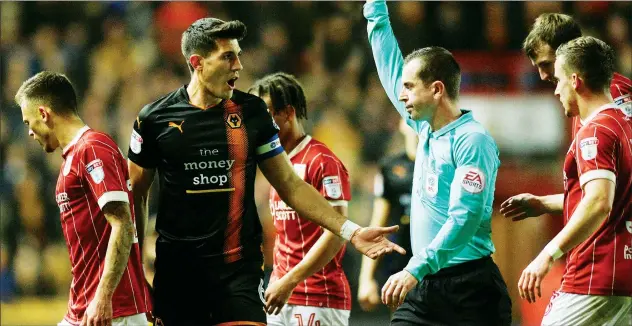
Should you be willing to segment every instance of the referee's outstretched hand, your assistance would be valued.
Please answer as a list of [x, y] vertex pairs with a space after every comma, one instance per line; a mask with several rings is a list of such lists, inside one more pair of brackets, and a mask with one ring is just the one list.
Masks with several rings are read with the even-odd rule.
[[363, 254], [372, 259], [378, 258], [393, 251], [395, 251], [403, 255], [406, 255], [406, 250], [389, 240], [384, 236], [398, 231], [399, 227], [398, 225], [388, 227], [364, 227], [357, 230], [351, 237], [350, 242], [355, 248]]

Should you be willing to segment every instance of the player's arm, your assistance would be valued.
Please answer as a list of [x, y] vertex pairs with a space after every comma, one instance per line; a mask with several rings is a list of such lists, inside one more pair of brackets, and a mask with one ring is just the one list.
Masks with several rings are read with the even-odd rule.
[[114, 292], [119, 283], [125, 269], [127, 265], [135, 232], [130, 210], [128, 202], [114, 201], [106, 203], [102, 210], [107, 220], [111, 227], [111, 232], [105, 257], [103, 271], [95, 296], [101, 295], [105, 298], [111, 299]]
[[363, 12], [367, 22], [367, 28], [369, 41], [371, 46], [379, 77], [388, 97], [399, 113], [414, 130], [418, 132], [423, 122], [419, 122], [411, 120], [403, 102], [399, 101], [399, 97], [402, 87], [402, 72], [404, 64], [404, 60], [390, 24], [387, 3], [383, 0], [377, 1], [368, 1], [364, 6]]
[[560, 214], [563, 210], [563, 206], [564, 194], [556, 194], [552, 195], [538, 196], [528, 193], [525, 193], [513, 196], [503, 202], [500, 207], [500, 213], [506, 217], [516, 221], [522, 220], [526, 218], [538, 216], [549, 213], [550, 214]]
[[483, 217], [491, 213], [492, 207], [486, 205], [486, 200], [491, 194], [499, 165], [497, 148], [490, 136], [479, 133], [471, 133], [456, 140], [454, 146], [456, 170], [451, 186], [447, 221], [442, 227], [436, 236], [426, 248], [421, 248], [416, 255], [412, 257], [405, 269], [418, 280], [431, 273], [435, 273], [443, 267], [465, 247], [475, 234]]
[[350, 221], [343, 215], [335, 211], [327, 201], [316, 189], [299, 178], [292, 167], [286, 154], [283, 152], [277, 155], [267, 158], [259, 162], [259, 167], [272, 186], [276, 189], [280, 197], [302, 217], [322, 226], [337, 235], [349, 240], [359, 251], [373, 259], [394, 250], [405, 255], [405, 250], [399, 246], [387, 240], [383, 235], [397, 231], [398, 226], [383, 228], [362, 228]]
[[270, 210], [269, 200], [270, 194], [270, 185], [266, 178], [263, 175], [259, 168], [257, 168], [255, 183], [255, 202], [263, 232], [263, 243], [264, 265], [271, 267], [273, 266], [274, 245], [276, 237], [276, 230], [273, 222], [273, 217]]
[[565, 227], [549, 243], [547, 251], [554, 254], [558, 247], [560, 252], [553, 257], [558, 259], [557, 255], [567, 252], [584, 241], [597, 230], [611, 212], [614, 199], [615, 187], [614, 172], [612, 178], [591, 180], [583, 186], [584, 195]]
[[148, 114], [150, 107], [146, 106], [140, 112], [133, 125], [128, 153], [128, 168], [130, 175], [134, 200], [134, 210], [139, 242], [141, 256], [143, 255], [144, 241], [148, 219], [148, 206], [150, 189], [154, 179], [158, 158], [156, 157], [157, 149], [150, 132], [151, 124]]
[[150, 189], [154, 179], [155, 169], [144, 168], [130, 160], [128, 160], [128, 167], [132, 186], [132, 190], [134, 201], [134, 209], [136, 220], [136, 224], [138, 235], [141, 257], [143, 254], [143, 249], [144, 241], [148, 219], [148, 205]]
[[[328, 230], [324, 230], [324, 232], [300, 262], [285, 275], [280, 279], [270, 284], [266, 292], [266, 304], [265, 309], [268, 314], [278, 314], [289, 298], [294, 288], [300, 283], [328, 264], [336, 255], [344, 245], [345, 240], [335, 235]], [[347, 216], [347, 206], [334, 206], [334, 208], [339, 214]]]

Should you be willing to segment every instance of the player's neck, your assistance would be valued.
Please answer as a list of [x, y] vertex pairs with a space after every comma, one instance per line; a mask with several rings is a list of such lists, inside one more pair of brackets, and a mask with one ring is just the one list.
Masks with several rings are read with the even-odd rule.
[[579, 96], [577, 105], [579, 109], [580, 119], [584, 120], [592, 115], [595, 111], [600, 109], [604, 105], [614, 102], [610, 94], [606, 92], [598, 94], [588, 94], [584, 96]]
[[60, 148], [64, 149], [75, 137], [81, 128], [87, 125], [78, 117], [72, 117], [70, 118], [59, 118], [60, 121], [56, 121], [56, 125], [58, 126], [55, 131], [55, 135], [59, 143]]
[[281, 143], [286, 153], [290, 153], [293, 149], [297, 147], [300, 142], [307, 136], [302, 126], [297, 125], [286, 135], [280, 137]]
[[461, 112], [453, 102], [448, 100], [443, 100], [439, 105], [436, 110], [434, 115], [430, 122], [431, 127], [433, 132], [439, 130], [450, 123], [458, 119], [462, 114]]
[[205, 88], [200, 82], [196, 74], [193, 74], [190, 82], [186, 90], [188, 94], [190, 103], [195, 106], [205, 109], [216, 105], [220, 103], [222, 99], [214, 96], [208, 92]]

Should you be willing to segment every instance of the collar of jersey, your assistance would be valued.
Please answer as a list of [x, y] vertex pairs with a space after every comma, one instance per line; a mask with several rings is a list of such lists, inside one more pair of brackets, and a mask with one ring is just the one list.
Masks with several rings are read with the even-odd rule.
[[580, 122], [584, 125], [589, 122], [597, 115], [603, 111], [609, 109], [618, 109], [618, 106], [614, 103], [608, 103], [601, 106], [585, 119], [584, 120], [580, 119]]
[[473, 120], [473, 117], [471, 111], [463, 110], [461, 110], [462, 114], [458, 119], [451, 122], [445, 126], [435, 132], [431, 133], [433, 138], [437, 138], [462, 125], [468, 122]]
[[292, 158], [304, 149], [311, 140], [313, 138], [309, 135], [306, 135], [306, 137], [288, 154], [288, 158], [291, 159]]
[[65, 155], [70, 148], [77, 143], [77, 142], [85, 132], [87, 132], [91, 128], [86, 125], [84, 126], [78, 130], [71, 142], [65, 146], [62, 152], [62, 156]]

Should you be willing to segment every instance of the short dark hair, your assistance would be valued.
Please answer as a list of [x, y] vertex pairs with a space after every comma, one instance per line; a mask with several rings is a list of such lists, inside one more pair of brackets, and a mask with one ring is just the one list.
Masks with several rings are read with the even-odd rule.
[[257, 81], [249, 88], [248, 93], [256, 92], [260, 96], [270, 95], [273, 108], [276, 112], [285, 110], [288, 105], [292, 106], [296, 113], [297, 118], [302, 119], [307, 119], [307, 109], [306, 98], [302, 86], [294, 76], [290, 74], [280, 72], [268, 75]]
[[18, 90], [15, 96], [15, 101], [19, 106], [23, 100], [37, 101], [47, 105], [55, 112], [62, 115], [74, 114], [78, 114], [77, 109], [77, 99], [75, 90], [71, 82], [64, 74], [48, 71], [42, 71], [25, 81]]
[[407, 55], [404, 61], [405, 64], [415, 59], [423, 60], [424, 64], [420, 69], [419, 73], [419, 77], [426, 85], [435, 81], [441, 81], [445, 86], [448, 97], [452, 99], [457, 99], [459, 95], [459, 91], [461, 79], [461, 71], [459, 65], [451, 53], [444, 48], [433, 46], [418, 49]]
[[564, 69], [566, 73], [577, 72], [583, 79], [588, 89], [597, 92], [609, 88], [614, 73], [615, 57], [613, 49], [603, 41], [593, 37], [587, 36], [577, 38], [559, 47], [556, 51], [556, 57], [564, 56], [565, 60]]
[[576, 38], [582, 36], [582, 33], [579, 24], [569, 15], [557, 13], [544, 13], [537, 17], [530, 31], [523, 44], [523, 49], [530, 59], [535, 59], [537, 50], [544, 44], [549, 45], [555, 51], [559, 46]]
[[193, 23], [183, 32], [181, 40], [181, 49], [190, 71], [193, 72], [193, 68], [187, 59], [193, 54], [198, 54], [206, 56], [210, 52], [215, 51], [217, 47], [216, 39], [236, 39], [240, 42], [246, 35], [247, 31], [246, 27], [241, 21], [235, 20], [227, 22], [216, 18], [201, 18]]

